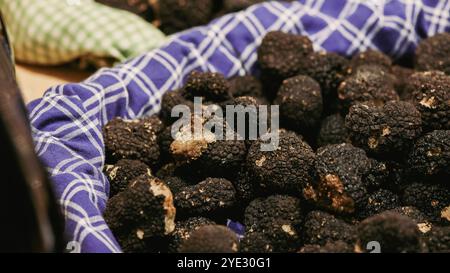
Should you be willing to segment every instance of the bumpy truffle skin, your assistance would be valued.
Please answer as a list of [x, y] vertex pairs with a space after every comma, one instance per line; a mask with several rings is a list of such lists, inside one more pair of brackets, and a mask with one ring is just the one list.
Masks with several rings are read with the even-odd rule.
[[399, 207], [388, 210], [386, 211], [400, 214], [406, 216], [410, 218], [416, 223], [418, 228], [421, 232], [421, 233], [425, 234], [431, 230], [433, 226], [428, 217], [417, 208], [412, 206], [402, 206], [404, 207]]
[[229, 84], [222, 74], [217, 73], [193, 71], [188, 77], [186, 83], [184, 87], [184, 93], [186, 97], [191, 99], [194, 97], [204, 97], [206, 100], [214, 102], [220, 102], [225, 101], [231, 98], [229, 90]]
[[250, 148], [247, 157], [246, 164], [249, 173], [255, 180], [262, 189], [273, 190], [277, 192], [282, 192], [291, 193], [300, 192], [303, 187], [313, 179], [314, 174], [315, 154], [309, 145], [301, 139], [298, 135], [291, 131], [279, 130], [279, 141], [278, 148], [271, 151], [261, 151], [261, 144], [263, 140], [255, 141]]
[[368, 153], [382, 157], [397, 157], [408, 152], [414, 140], [419, 137], [422, 131], [422, 124], [421, 115], [411, 103], [398, 101], [391, 101], [380, 107], [368, 104], [359, 104], [352, 107], [349, 113], [346, 117], [346, 126], [350, 133], [351, 140], [355, 145], [360, 147], [367, 151]]
[[226, 212], [228, 210], [234, 206], [236, 202], [236, 192], [231, 182], [225, 179], [219, 178], [208, 178], [196, 185], [187, 187], [183, 189], [175, 195], [175, 205], [178, 211], [178, 215], [180, 218], [192, 216], [203, 216], [215, 219], [220, 219]]
[[299, 74], [302, 62], [304, 62], [306, 56], [313, 52], [312, 42], [306, 36], [302, 36], [284, 33], [280, 31], [275, 31], [273, 32], [269, 32], [264, 38], [261, 45], [258, 50], [258, 60], [263, 73], [262, 80], [269, 83], [272, 82], [271, 86], [275, 86], [275, 88], [270, 90], [265, 90], [270, 97], [275, 97], [277, 90], [276, 85], [280, 83], [285, 79]]
[[246, 237], [255, 239], [246, 239], [243, 243], [243, 251], [270, 252], [292, 252], [298, 250], [300, 239], [300, 229], [303, 222], [302, 213], [299, 199], [294, 197], [282, 195], [275, 195], [265, 198], [258, 198], [251, 202], [245, 211], [244, 220], [246, 227]]
[[376, 65], [381, 67], [386, 71], [391, 71], [392, 61], [390, 57], [379, 51], [373, 50], [366, 50], [368, 51], [358, 53], [352, 57], [350, 64], [351, 71], [354, 71], [357, 67], [370, 64], [371, 65]]
[[150, 243], [157, 238], [161, 238], [173, 232], [175, 225], [174, 221], [175, 215], [175, 209], [173, 202], [172, 194], [167, 186], [159, 179], [146, 175], [142, 175], [132, 181], [127, 189], [110, 199], [105, 210], [104, 215], [105, 220], [112, 231], [118, 240], [125, 252], [145, 252], [150, 251]]
[[425, 241], [426, 247], [428, 251], [428, 252], [435, 253], [450, 253], [450, 226], [446, 226], [448, 227], [433, 227], [430, 232], [426, 233], [424, 241]]
[[400, 206], [400, 200], [399, 196], [390, 191], [384, 189], [380, 189], [368, 195], [367, 199], [365, 204], [359, 209], [358, 214], [359, 219], [364, 219], [369, 217], [387, 210], [393, 209]]
[[232, 231], [225, 226], [215, 225], [207, 225], [199, 228], [191, 232], [189, 238], [183, 241], [179, 249], [181, 253], [235, 253], [239, 251], [239, 241], [237, 235]]
[[184, 188], [189, 186], [189, 185], [186, 181], [179, 177], [173, 176], [172, 177], [168, 177], [164, 178], [164, 181], [170, 189], [171, 191], [174, 195], [183, 190]]
[[413, 253], [421, 251], [420, 236], [420, 232], [416, 224], [413, 220], [406, 216], [391, 212], [384, 212], [366, 219], [359, 224], [357, 233], [358, 235], [357, 249], [362, 252], [368, 251], [365, 249], [369, 242], [374, 241], [379, 243], [381, 248], [381, 253]]
[[300, 249], [299, 253], [353, 253], [353, 251], [354, 247], [345, 242], [341, 241], [335, 241], [333, 242], [328, 242], [324, 245], [323, 246], [319, 245], [306, 245]]
[[443, 129], [445, 130], [450, 129], [450, 77], [439, 71], [429, 71], [425, 72], [418, 72], [413, 74], [409, 79], [408, 84], [406, 87], [407, 93], [412, 94], [412, 101], [416, 107], [421, 112], [424, 123], [424, 126], [427, 131], [435, 129]]
[[349, 143], [350, 141], [349, 134], [345, 126], [345, 119], [339, 114], [335, 114], [324, 118], [322, 121], [321, 128], [317, 140], [318, 147], [334, 144]]
[[396, 65], [392, 67], [392, 73], [395, 78], [394, 83], [395, 90], [396, 90], [402, 100], [406, 100], [411, 98], [411, 94], [407, 93], [406, 87], [408, 84], [409, 78], [415, 71], [412, 69]]
[[309, 76], [317, 81], [320, 85], [324, 102], [324, 111], [327, 113], [335, 112], [338, 108], [337, 89], [340, 84], [345, 78], [347, 76], [348, 60], [341, 56], [335, 53], [318, 52], [308, 55], [305, 62], [303, 62], [300, 73]]
[[180, 105], [184, 105], [190, 108], [191, 109], [193, 109], [193, 103], [185, 98], [184, 97], [182, 91], [178, 90], [173, 90], [175, 91], [170, 91], [165, 93], [162, 98], [160, 116], [161, 120], [163, 121], [165, 125], [170, 125], [178, 119], [177, 117], [172, 117], [172, 110], [175, 106]]
[[305, 132], [309, 129], [316, 127], [320, 121], [323, 109], [323, 104], [321, 90], [319, 84], [313, 79], [307, 76], [300, 75], [284, 80], [276, 98], [274, 104], [280, 106], [280, 116], [283, 123], [287, 128], [298, 131]]
[[434, 184], [413, 183], [405, 189], [404, 194], [403, 192], [402, 200], [405, 205], [415, 206], [419, 209], [433, 222], [439, 224], [450, 225], [450, 191], [443, 186]]
[[151, 167], [155, 166], [158, 162], [160, 154], [159, 146], [157, 140], [158, 133], [163, 129], [162, 123], [156, 116], [142, 119], [130, 121], [119, 118], [115, 118], [103, 127], [103, 132], [106, 154], [106, 159], [108, 163], [114, 163], [121, 159], [130, 159], [139, 160], [145, 163]]
[[[229, 178], [233, 178], [244, 161], [247, 154], [247, 148], [244, 140], [237, 140], [236, 135], [232, 135], [235, 140], [230, 140], [230, 135], [227, 130], [226, 123], [223, 128], [223, 132], [228, 134], [222, 139], [217, 139], [215, 134], [208, 130], [205, 130], [199, 134], [191, 133], [196, 124], [205, 125], [207, 121], [201, 117], [193, 115], [191, 126], [181, 126], [181, 127], [170, 147], [172, 157], [180, 164], [182, 164], [191, 169], [190, 172], [193, 173], [198, 172], [198, 176], [204, 178], [208, 176], [219, 176]], [[229, 130], [233, 134], [234, 130]]]
[[322, 246], [329, 242], [337, 241], [340, 240], [352, 245], [356, 239], [355, 237], [356, 227], [352, 225], [348, 224], [344, 221], [335, 217], [328, 213], [320, 211], [311, 211], [305, 218], [305, 222], [303, 231], [304, 241], [305, 244], [320, 245]]
[[355, 72], [341, 83], [338, 89], [338, 96], [344, 113], [354, 104], [371, 101], [378, 105], [382, 105], [387, 102], [393, 100], [399, 100], [399, 97], [394, 88], [393, 81], [389, 74], [378, 66], [368, 65], [358, 66]]
[[175, 229], [169, 240], [169, 245], [168, 252], [174, 253], [178, 252], [181, 244], [183, 242], [189, 238], [191, 233], [196, 230], [203, 226], [210, 225], [215, 225], [215, 222], [209, 219], [202, 217], [193, 217], [183, 221], [176, 222]]
[[214, 7], [214, 0], [192, 0], [188, 1], [180, 0], [165, 0], [163, 1], [159, 1], [159, 17], [161, 21], [161, 28], [165, 34], [171, 34], [188, 28], [205, 24], [209, 22], [213, 15]]
[[150, 168], [145, 164], [140, 161], [136, 160], [128, 160], [124, 159], [119, 161], [114, 165], [107, 165], [105, 168], [105, 172], [110, 183], [110, 197], [111, 197], [126, 189], [131, 181], [140, 176], [145, 174], [152, 175]]
[[223, 3], [223, 5], [221, 13], [229, 13], [239, 11], [247, 8], [251, 6], [252, 5], [259, 3], [264, 2], [264, 0], [224, 0]]
[[415, 68], [421, 71], [439, 70], [444, 72], [448, 75], [450, 75], [450, 33], [441, 33], [436, 35], [425, 40], [421, 41], [415, 52]]
[[343, 143], [345, 144], [331, 145], [319, 148], [317, 152], [316, 170], [318, 177], [317, 181], [306, 186], [303, 190], [304, 197], [319, 206], [337, 213], [342, 213], [349, 214], [354, 213], [357, 207], [365, 202], [367, 194], [367, 190], [362, 179], [371, 170], [371, 162], [362, 149]]
[[229, 80], [230, 92], [233, 97], [249, 96], [256, 97], [258, 98], [263, 97], [262, 86], [260, 81], [256, 78], [252, 76], [248, 75], [244, 76], [238, 76], [233, 78]]
[[255, 182], [253, 178], [247, 171], [245, 168], [242, 168], [239, 173], [237, 177], [233, 182], [235, 187], [238, 201], [240, 204], [240, 206], [247, 206], [249, 202], [253, 200], [262, 195], [262, 191]]
[[421, 137], [415, 142], [409, 158], [409, 164], [411, 169], [417, 174], [424, 176], [432, 176], [437, 175], [450, 176], [450, 130], [435, 130]]

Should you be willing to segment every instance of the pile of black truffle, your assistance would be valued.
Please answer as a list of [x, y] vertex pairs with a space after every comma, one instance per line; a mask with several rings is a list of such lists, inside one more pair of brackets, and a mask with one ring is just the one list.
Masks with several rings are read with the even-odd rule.
[[[356, 55], [350, 60], [333, 53], [313, 52], [312, 42], [306, 37], [271, 31], [263, 40], [258, 52], [259, 77], [241, 76], [227, 80], [221, 74], [193, 72], [181, 89], [164, 94], [160, 115], [131, 121], [116, 118], [104, 127], [107, 164], [105, 172], [111, 183], [110, 199], [104, 217], [125, 252], [371, 252], [374, 244], [382, 252], [450, 252], [450, 33], [439, 34], [421, 42], [414, 57], [414, 69], [394, 65], [389, 57], [380, 52], [370, 50]], [[217, 140], [211, 135], [190, 139], [182, 127], [174, 140], [171, 135], [171, 126], [175, 121], [171, 116], [172, 107], [181, 104], [191, 107], [195, 96], [202, 97], [205, 105], [251, 105], [274, 104], [280, 106], [279, 147], [273, 151], [261, 151], [261, 140]], [[224, 225], [228, 219], [245, 224], [245, 233], [242, 239]], [[206, 122], [203, 117], [192, 115], [191, 121]]]

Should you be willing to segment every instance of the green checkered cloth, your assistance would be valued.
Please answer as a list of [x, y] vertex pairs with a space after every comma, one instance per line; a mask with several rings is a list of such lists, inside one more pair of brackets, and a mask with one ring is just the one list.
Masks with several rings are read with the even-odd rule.
[[97, 66], [110, 65], [115, 62], [122, 61], [161, 46], [166, 40], [165, 35], [155, 27], [132, 13], [108, 7], [91, 0], [0, 0], [0, 9], [3, 14], [15, 52], [16, 60], [26, 63], [44, 65], [58, 65], [77, 60]]

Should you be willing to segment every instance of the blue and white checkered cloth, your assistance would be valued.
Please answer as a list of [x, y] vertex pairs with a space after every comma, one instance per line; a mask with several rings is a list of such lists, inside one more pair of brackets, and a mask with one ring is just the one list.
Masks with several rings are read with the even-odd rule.
[[256, 72], [257, 48], [265, 34], [272, 30], [280, 30], [291, 33], [307, 35], [312, 39], [316, 50], [327, 50], [349, 56], [369, 48], [378, 49], [396, 58], [412, 53], [415, 47], [420, 40], [437, 33], [450, 31], [450, 0], [385, 0], [358, 0], [305, 0], [292, 3], [269, 2], [253, 6], [245, 11], [221, 17], [207, 26], [195, 28], [176, 35], [163, 47], [131, 60], [112, 69], [103, 69], [82, 83], [57, 86], [47, 91], [44, 97], [29, 104], [28, 109], [37, 153], [49, 171], [66, 220], [66, 233], [69, 240], [79, 243], [82, 252], [121, 252], [120, 247], [101, 216], [110, 192], [108, 180], [102, 173], [105, 159], [101, 127], [116, 116], [132, 119], [157, 113], [163, 93], [181, 86], [187, 74], [193, 70], [221, 72], [228, 77]]

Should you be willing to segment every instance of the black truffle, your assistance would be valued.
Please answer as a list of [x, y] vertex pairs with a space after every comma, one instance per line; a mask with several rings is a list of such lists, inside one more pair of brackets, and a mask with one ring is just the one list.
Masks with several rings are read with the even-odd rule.
[[405, 189], [402, 198], [403, 204], [411, 206], [415, 206], [423, 212], [432, 222], [440, 224], [450, 224], [450, 191], [446, 187], [436, 184], [413, 183]]
[[193, 217], [183, 221], [177, 221], [175, 224], [175, 229], [169, 240], [169, 246], [168, 251], [174, 253], [178, 252], [180, 246], [183, 242], [189, 238], [191, 233], [196, 230], [203, 226], [210, 225], [215, 225], [215, 222], [209, 219], [201, 217]]
[[437, 176], [450, 177], [450, 130], [435, 130], [423, 136], [416, 141], [409, 156], [409, 164], [414, 173], [423, 176]]
[[304, 246], [300, 249], [299, 253], [353, 253], [354, 247], [351, 245], [345, 242], [341, 241], [335, 241], [333, 242], [328, 242], [324, 245], [323, 246], [319, 245], [311, 245], [309, 244]]
[[172, 110], [175, 106], [180, 105], [184, 105], [188, 107], [192, 110], [193, 108], [193, 103], [185, 98], [184, 97], [182, 91], [178, 90], [173, 90], [175, 91], [170, 91], [165, 93], [162, 98], [160, 116], [161, 120], [168, 126], [172, 124], [177, 120], [178, 120], [178, 117], [172, 117]]
[[231, 182], [222, 178], [207, 178], [207, 179], [194, 186], [189, 186], [184, 188], [174, 196], [175, 204], [178, 211], [178, 215], [180, 218], [184, 218], [192, 216], [203, 216], [214, 219], [226, 219], [227, 215], [226, 215], [235, 204], [236, 202], [236, 192]]
[[435, 129], [443, 129], [445, 130], [450, 129], [450, 76], [438, 71], [431, 71], [427, 72], [418, 72], [413, 74], [409, 79], [406, 89], [408, 93], [412, 94], [412, 101], [416, 107], [421, 113], [425, 129], [428, 131]]
[[262, 86], [260, 81], [256, 78], [252, 76], [248, 75], [244, 76], [236, 76], [229, 80], [230, 92], [232, 96], [236, 97], [249, 96], [259, 98], [263, 97]]
[[258, 198], [251, 202], [245, 211], [244, 220], [246, 227], [246, 233], [242, 245], [242, 251], [247, 252], [292, 252], [298, 250], [300, 242], [301, 236], [300, 230], [303, 222], [302, 213], [299, 199], [294, 197], [282, 195], [276, 195], [265, 198]]
[[411, 98], [412, 94], [410, 94], [406, 88], [408, 84], [410, 76], [415, 72], [413, 69], [408, 68], [396, 65], [392, 67], [392, 73], [395, 79], [394, 80], [394, 85], [395, 89], [399, 95], [402, 100], [407, 100]]
[[222, 102], [231, 99], [229, 84], [222, 74], [217, 73], [193, 71], [188, 77], [186, 83], [184, 87], [184, 94], [187, 98], [191, 99], [195, 97], [204, 97], [207, 101], [218, 102]]
[[419, 137], [422, 131], [422, 122], [420, 113], [411, 103], [398, 101], [391, 101], [380, 107], [369, 104], [358, 104], [352, 107], [349, 113], [346, 117], [346, 126], [349, 131], [352, 142], [357, 146], [361, 147], [369, 153], [381, 157], [398, 157], [408, 152], [414, 140]]
[[406, 216], [410, 218], [416, 223], [419, 230], [424, 234], [425, 234], [431, 230], [433, 226], [428, 217], [417, 208], [412, 206], [402, 206], [404, 207], [399, 207], [392, 209], [386, 211], [391, 212], [392, 212], [400, 214]]
[[136, 160], [131, 160], [123, 159], [118, 161], [115, 165], [107, 165], [105, 168], [105, 173], [110, 183], [110, 198], [127, 188], [130, 182], [139, 176], [146, 174], [152, 177], [152, 172], [148, 166], [140, 161]]
[[165, 34], [170, 34], [196, 26], [202, 25], [208, 23], [212, 18], [214, 10], [214, 0], [192, 0], [188, 1], [182, 0], [165, 0], [163, 1], [159, 1], [159, 6], [158, 13], [161, 25], [160, 27]]
[[345, 125], [345, 119], [339, 114], [335, 114], [324, 118], [322, 121], [321, 126], [317, 140], [318, 147], [334, 144], [349, 143], [350, 139], [349, 134]]
[[159, 179], [146, 175], [142, 175], [132, 181], [129, 187], [110, 199], [104, 212], [104, 217], [106, 222], [118, 240], [125, 252], [142, 252], [155, 251], [156, 246], [152, 243], [159, 240], [174, 231], [175, 225], [174, 221], [175, 215], [175, 208], [173, 204], [172, 194], [167, 186]]
[[198, 177], [216, 176], [220, 176], [229, 178], [233, 178], [244, 161], [247, 154], [247, 148], [244, 140], [238, 140], [233, 130], [228, 130], [227, 124], [223, 125], [222, 130], [225, 134], [220, 135], [225, 137], [225, 139], [217, 139], [216, 134], [209, 130], [205, 130], [199, 133], [192, 133], [192, 128], [195, 128], [196, 121], [202, 126], [206, 124], [207, 120], [201, 117], [193, 115], [192, 118], [191, 126], [182, 126], [179, 130], [175, 139], [170, 146], [171, 154], [176, 161], [185, 165], [193, 176], [194, 172], [198, 172]]
[[183, 241], [179, 249], [181, 253], [235, 253], [239, 251], [239, 241], [237, 235], [232, 231], [225, 226], [215, 225], [205, 225], [191, 232], [189, 238]]
[[428, 251], [428, 252], [435, 253], [450, 253], [450, 226], [446, 226], [448, 227], [433, 227], [430, 232], [426, 233], [424, 241], [425, 241], [426, 247]]
[[395, 90], [392, 78], [389, 74], [378, 66], [370, 65], [364, 65], [358, 67], [355, 72], [341, 83], [338, 89], [338, 97], [344, 113], [354, 104], [370, 101], [377, 105], [382, 105], [387, 102], [393, 100], [399, 100], [399, 96]]
[[184, 189], [184, 188], [189, 186], [189, 185], [186, 181], [181, 178], [176, 176], [171, 176], [173, 177], [165, 177], [163, 180], [170, 189], [171, 191], [174, 195], [178, 193]]
[[264, 38], [261, 45], [258, 50], [258, 61], [262, 70], [262, 74], [261, 78], [263, 82], [269, 84], [269, 88], [265, 88], [266, 93], [270, 98], [274, 98], [278, 89], [278, 85], [285, 79], [298, 75], [306, 56], [313, 52], [313, 47], [311, 42], [308, 37], [284, 33], [280, 31], [275, 31], [273, 32], [269, 32]]
[[229, 13], [239, 11], [247, 8], [251, 6], [252, 5], [266, 1], [264, 0], [223, 0], [223, 6], [221, 12], [222, 13]]
[[444, 32], [424, 40], [420, 42], [418, 47], [416, 48], [415, 57], [415, 68], [422, 71], [439, 70], [444, 72], [448, 75], [450, 75], [450, 34]]
[[303, 188], [303, 195], [308, 200], [319, 206], [337, 213], [341, 213], [350, 214], [354, 213], [357, 207], [365, 202], [367, 195], [367, 190], [363, 178], [371, 169], [371, 162], [362, 149], [343, 143], [345, 144], [329, 145], [318, 149], [317, 153], [316, 168], [318, 179], [312, 183]]
[[375, 65], [379, 66], [387, 72], [391, 71], [392, 61], [390, 57], [379, 51], [369, 49], [368, 51], [358, 53], [351, 58], [350, 65], [351, 71], [355, 71], [359, 66], [366, 65]]
[[355, 243], [356, 238], [355, 237], [356, 227], [347, 223], [343, 220], [339, 219], [328, 213], [320, 211], [311, 211], [305, 218], [305, 222], [303, 231], [304, 241], [305, 244], [318, 245], [322, 246], [329, 242], [337, 241], [339, 240], [351, 245]]
[[359, 207], [358, 216], [361, 220], [369, 217], [387, 210], [393, 209], [400, 206], [400, 200], [399, 196], [390, 191], [384, 189], [380, 189], [368, 195], [365, 205], [364, 203], [360, 209]]
[[391, 212], [384, 212], [366, 219], [359, 224], [357, 232], [358, 238], [356, 249], [360, 252], [366, 252], [370, 242], [374, 242], [379, 244], [381, 253], [411, 253], [420, 252], [422, 249], [420, 241], [420, 232], [415, 222], [407, 216]]
[[327, 113], [331, 113], [338, 110], [337, 88], [347, 75], [348, 60], [341, 56], [335, 53], [317, 52], [319, 53], [313, 53], [307, 56], [306, 61], [302, 63], [302, 67], [300, 73], [301, 74], [307, 75], [316, 80], [319, 84], [321, 88], [324, 105], [324, 111]]
[[115, 118], [103, 127], [103, 133], [105, 145], [106, 159], [107, 163], [114, 163], [121, 159], [130, 159], [139, 160], [145, 163], [151, 167], [157, 165], [160, 154], [160, 151], [157, 139], [158, 133], [163, 129], [162, 122], [156, 117], [150, 117], [137, 120], [126, 120], [119, 118]]
[[262, 151], [261, 146], [262, 140], [255, 141], [250, 148], [247, 157], [246, 164], [249, 174], [254, 178], [256, 183], [263, 189], [272, 190], [276, 192], [295, 193], [301, 191], [302, 188], [313, 179], [314, 174], [315, 154], [309, 145], [299, 136], [293, 132], [284, 130], [279, 130], [279, 140], [278, 147], [274, 146], [272, 151]]
[[307, 76], [300, 75], [284, 80], [279, 91], [274, 103], [280, 106], [280, 116], [282, 123], [286, 128], [298, 131], [304, 133], [308, 132], [308, 129], [315, 128], [319, 124], [323, 109], [323, 104], [321, 90], [319, 84], [313, 79]]

